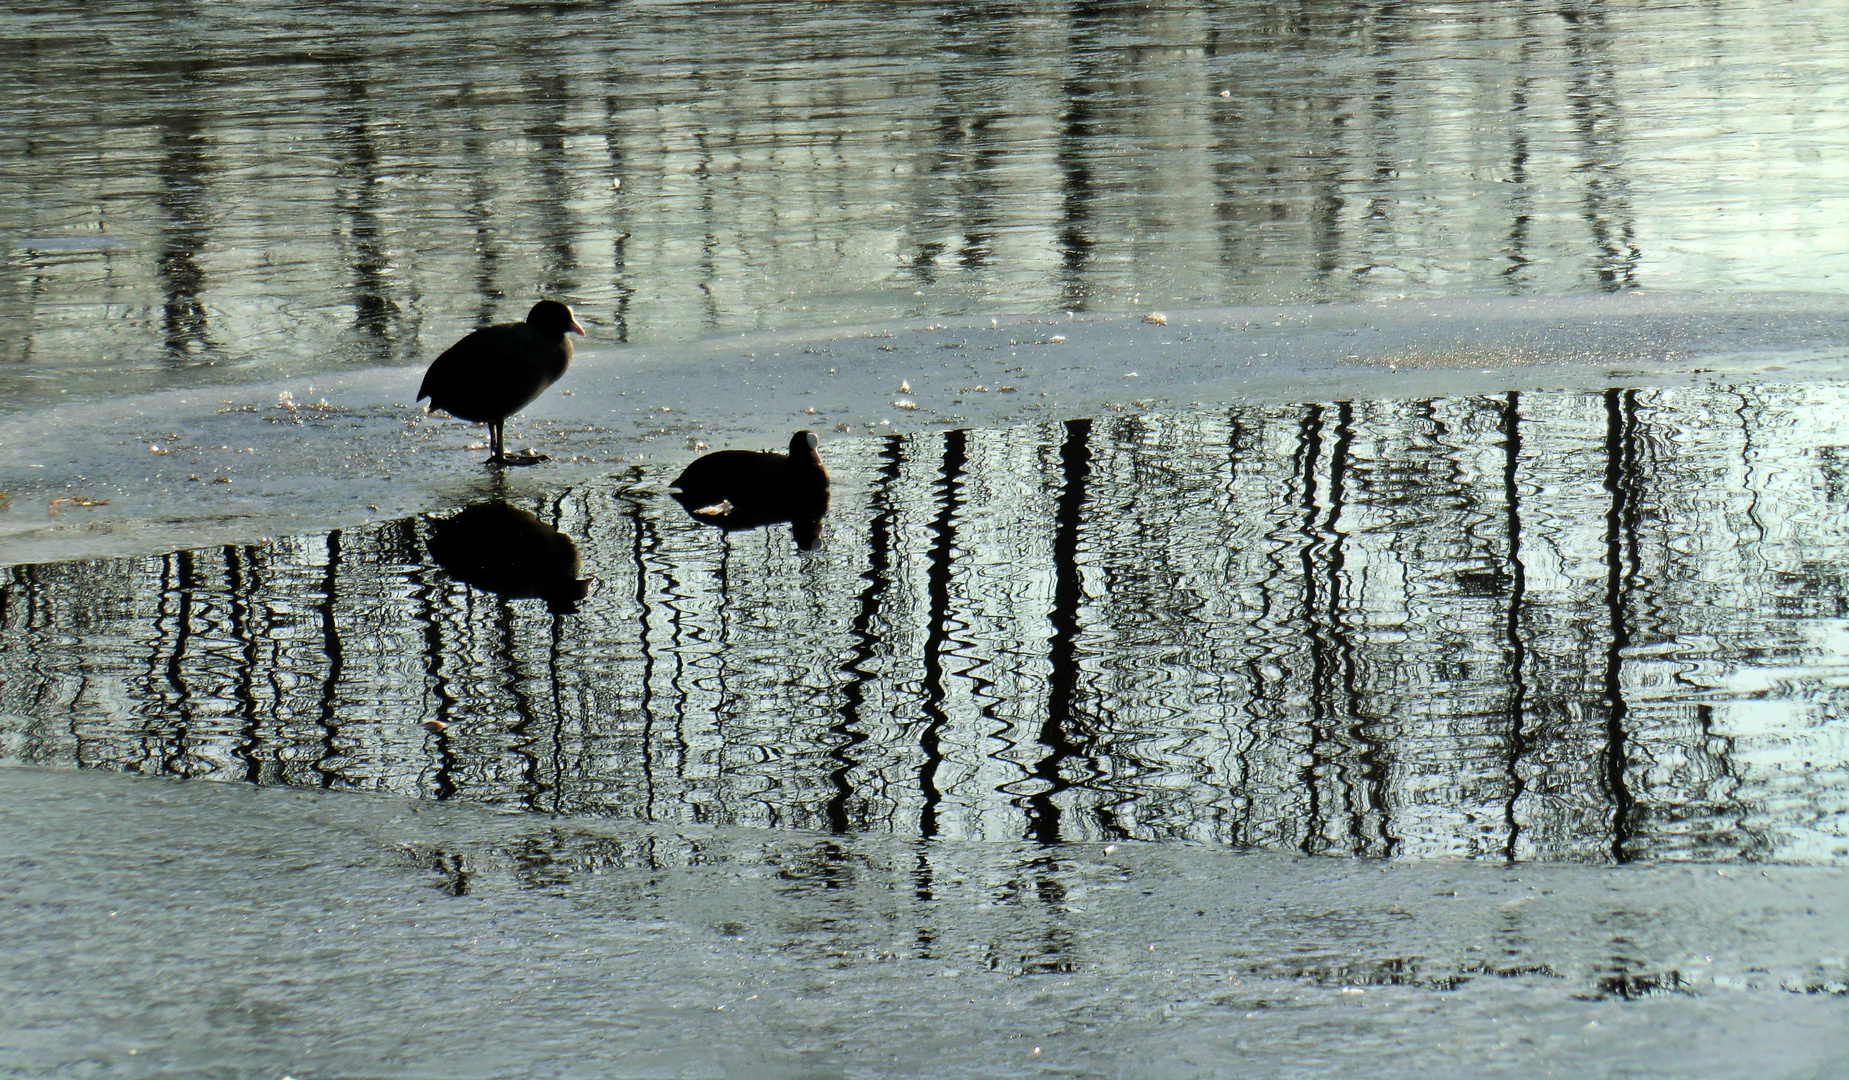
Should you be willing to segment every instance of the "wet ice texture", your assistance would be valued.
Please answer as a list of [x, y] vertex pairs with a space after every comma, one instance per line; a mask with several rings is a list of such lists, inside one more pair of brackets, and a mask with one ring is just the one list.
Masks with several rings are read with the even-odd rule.
[[0, 899], [8, 910], [0, 979], [8, 989], [0, 1068], [12, 1075], [613, 1076], [986, 1076], [1307, 1077], [1655, 1076], [1697, 1078], [1834, 1075], [1848, 1057], [1849, 889], [1839, 868], [1673, 866], [1597, 868], [1314, 860], [1185, 846], [964, 844], [557, 820], [383, 797], [135, 780], [102, 773], [0, 769]]
[[781, 529], [721, 536], [682, 514], [647, 465], [521, 503], [576, 540], [593, 590], [574, 616], [453, 582], [427, 555], [424, 519], [124, 560], [14, 566], [0, 585], [0, 728], [8, 761], [368, 791], [654, 821], [1013, 841], [1180, 841], [1314, 853], [1589, 862], [1671, 859], [1842, 864], [1849, 856], [1843, 712], [1844, 386], [1822, 382], [1205, 408], [835, 442], [824, 447], [837, 484], [822, 551], [806, 556]]
[[[1840, 292], [1842, 39], [1829, 4], [1359, 5], [1311, 3], [843, 7], [550, 9], [300, 11], [262, 2], [175, 13], [129, 2], [0, 14], [0, 246], [0, 493], [0, 731], [8, 757], [100, 771], [0, 772], [2, 1072], [122, 1075], [946, 1074], [1759, 1076], [1843, 1071], [1843, 887], [1840, 386], [1797, 381], [1843, 372], [1842, 301], [1727, 299], [1742, 288]], [[474, 431], [408, 411], [420, 364], [478, 323], [519, 316], [540, 291], [578, 303], [593, 347], [513, 434], [556, 458], [542, 476], [485, 484]], [[793, 427], [822, 427], [845, 485], [823, 556], [801, 562], [774, 533], [724, 542], [675, 515], [657, 488], [697, 443], [778, 447]], [[579, 536], [600, 587], [570, 622], [450, 582], [426, 560], [418, 510], [460, 506], [498, 491]], [[1500, 865], [1519, 860], [1712, 860], [1672, 866]], [[543, 65], [501, 64], [455, 41], [503, 42]], [[166, 786], [108, 769], [256, 781]], [[500, 819], [465, 801], [583, 813]], [[1387, 862], [1296, 859], [1289, 851], [1389, 853]], [[125, 562], [27, 566], [75, 554], [135, 555]]]
[[[592, 337], [563, 381], [509, 423], [509, 444], [546, 451], [554, 461], [510, 480], [511, 490], [535, 493], [610, 474], [636, 462], [685, 464], [697, 447], [782, 448], [795, 428], [817, 429], [826, 441], [1198, 403], [1410, 398], [1500, 391], [1842, 377], [1849, 366], [1849, 300], [1829, 297], [1692, 298], [1631, 293], [1607, 297], [1502, 299], [1172, 311], [1164, 326], [1116, 316], [925, 321], [716, 339], [680, 346], [622, 349]], [[479, 498], [491, 490], [482, 426], [422, 414], [411, 401], [420, 375], [414, 368], [373, 368], [277, 382], [181, 390], [16, 413], [0, 420], [0, 562], [136, 553], [340, 527]]]

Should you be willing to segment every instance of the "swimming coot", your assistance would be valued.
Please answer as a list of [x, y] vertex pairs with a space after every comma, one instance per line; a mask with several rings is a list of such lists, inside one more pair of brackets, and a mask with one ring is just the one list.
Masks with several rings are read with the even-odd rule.
[[692, 462], [669, 488], [678, 502], [698, 521], [729, 531], [789, 522], [798, 548], [812, 551], [820, 540], [821, 520], [829, 508], [829, 478], [818, 453], [818, 438], [812, 431], [802, 430], [793, 434], [787, 455], [772, 452], [729, 450], [707, 454]]
[[500, 324], [476, 330], [441, 354], [426, 372], [416, 400], [430, 399], [431, 405], [463, 420], [489, 424], [492, 452], [486, 464], [529, 465], [545, 459], [543, 455], [506, 455], [503, 450], [504, 420], [528, 404], [565, 372], [573, 352], [567, 333], [584, 334], [568, 305], [552, 300], [541, 300], [533, 306], [524, 322]]

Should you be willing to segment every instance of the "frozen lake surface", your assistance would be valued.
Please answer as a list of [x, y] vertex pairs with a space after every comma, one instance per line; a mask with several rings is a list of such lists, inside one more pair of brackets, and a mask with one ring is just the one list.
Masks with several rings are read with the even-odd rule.
[[[226, 540], [192, 549], [50, 563], [17, 563], [0, 586], [0, 838], [18, 873], [9, 878], [9, 1012], [20, 1020], [1, 1047], [12, 1067], [55, 1075], [1837, 1075], [1848, 1053], [1849, 747], [1841, 725], [1844, 656], [1840, 325], [1831, 303], [1752, 301], [1751, 317], [1635, 298], [1468, 308], [1273, 310], [781, 337], [689, 347], [664, 364], [644, 355], [521, 432], [560, 458], [494, 483], [460, 423], [415, 417], [391, 400], [396, 368], [331, 384], [292, 403], [191, 404], [164, 454], [100, 434], [125, 420], [106, 406], [45, 423], [46, 469], [116, 476], [108, 506], [71, 507], [11, 541], [146, 550], [176, 529]], [[721, 534], [684, 513], [664, 492], [692, 437], [775, 444], [774, 416], [807, 417], [807, 385], [843, 385], [819, 421], [836, 484], [819, 551], [800, 552], [786, 528]], [[432, 554], [431, 535], [462, 506], [509, 504], [573, 540], [590, 595], [567, 612], [459, 580]], [[894, 410], [895, 388], [842, 364], [851, 349], [909, 366], [916, 410]], [[1236, 348], [1285, 351], [1292, 375], [1248, 376]], [[251, 537], [297, 514], [356, 522], [326, 531]], [[753, 421], [727, 417], [715, 386], [741, 386], [759, 403]], [[202, 443], [235, 429], [263, 452], [215, 457]], [[235, 462], [224, 494], [175, 473]], [[355, 497], [422, 513], [360, 524]], [[998, 353], [1038, 350], [1067, 362], [1032, 372]], [[177, 785], [108, 774], [160, 774], [232, 782]], [[184, 491], [165, 521], [136, 518]]]
[[[0, 13], [0, 905], [0, 1074], [61, 1077], [990, 1076], [1849, 1076], [1849, 535], [1849, 206], [1843, 161], [1849, 52], [1826, 3], [1377, 4], [739, 4], [468, 8], [110, 3]], [[570, 301], [589, 332], [568, 376], [511, 423], [510, 442], [552, 455], [541, 467], [489, 473], [482, 430], [411, 405], [423, 364], [477, 324], [520, 317], [539, 295]], [[814, 552], [781, 526], [722, 534], [669, 499], [666, 483], [703, 449], [783, 447], [797, 427], [816, 430], [836, 483]], [[527, 573], [483, 573], [471, 550]]]
[[126, 1076], [1137, 1076], [1141, 1077], [1480, 1076], [1836, 1077], [1848, 1055], [1849, 895], [1842, 869], [1674, 864], [1622, 867], [1316, 859], [1185, 844], [1042, 845], [825, 836], [801, 831], [639, 826], [383, 796], [164, 782], [83, 771], [0, 770], [0, 849], [5, 855], [7, 1026], [0, 1052], [15, 1075]]
[[[1738, 380], [1813, 383], [1849, 372], [1849, 302], [1832, 295], [1700, 298], [1624, 293], [1581, 297], [1431, 301], [1164, 311], [1161, 325], [1134, 315], [1055, 314], [1044, 319], [943, 318], [849, 328], [741, 335], [682, 344], [617, 349], [593, 338], [582, 347], [567, 378], [510, 423], [509, 439], [555, 457], [543, 470], [512, 473], [508, 490], [536, 492], [642, 467], [666, 481], [703, 446], [781, 448], [798, 427], [847, 445], [885, 435], [1218, 403], [1356, 400], [1635, 386], [1725, 385]], [[40, 408], [0, 418], [0, 561], [112, 554], [323, 529], [466, 501], [487, 491], [485, 427], [424, 415], [412, 401], [422, 369], [369, 368]]]

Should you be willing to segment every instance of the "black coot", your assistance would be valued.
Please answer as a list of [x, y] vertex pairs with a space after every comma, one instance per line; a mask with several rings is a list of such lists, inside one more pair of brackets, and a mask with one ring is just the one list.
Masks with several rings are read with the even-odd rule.
[[789, 522], [798, 548], [812, 551], [820, 540], [821, 520], [829, 508], [829, 477], [819, 457], [817, 435], [804, 429], [793, 434], [787, 455], [770, 452], [729, 450], [707, 454], [692, 462], [674, 482], [669, 491], [695, 519], [728, 531]]
[[472, 504], [450, 518], [430, 520], [426, 543], [432, 557], [450, 576], [473, 587], [503, 595], [511, 599], [534, 598], [544, 599], [553, 614], [570, 614], [587, 594], [590, 580], [578, 578], [582, 562], [574, 539], [546, 524], [532, 513], [499, 501]]
[[506, 455], [503, 450], [504, 420], [531, 402], [566, 371], [573, 351], [567, 333], [584, 334], [568, 305], [544, 299], [535, 304], [523, 323], [498, 324], [474, 331], [440, 355], [428, 368], [416, 400], [430, 399], [431, 406], [468, 421], [489, 424], [492, 450], [487, 464], [531, 465], [545, 459], [543, 455]]

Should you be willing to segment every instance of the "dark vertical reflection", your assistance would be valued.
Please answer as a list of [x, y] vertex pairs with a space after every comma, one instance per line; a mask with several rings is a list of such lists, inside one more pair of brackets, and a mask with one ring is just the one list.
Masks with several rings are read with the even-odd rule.
[[1346, 95], [1314, 103], [1317, 114], [1326, 115], [1328, 128], [1324, 143], [1317, 154], [1309, 216], [1315, 274], [1325, 279], [1341, 266], [1344, 243], [1342, 216], [1346, 207], [1343, 185], [1349, 157], [1347, 145], [1348, 129], [1351, 118], [1347, 112]]
[[[1753, 546], [1748, 553], [1760, 567], [1764, 567], [1764, 554], [1762, 548], [1767, 539], [1766, 526], [1760, 515], [1760, 493], [1756, 477], [1757, 449], [1754, 434], [1757, 409], [1748, 391], [1736, 388], [1732, 392], [1739, 401], [1734, 411], [1741, 429], [1740, 460], [1743, 476], [1743, 487], [1748, 499], [1746, 517], [1754, 529]], [[1832, 482], [1832, 470], [1827, 464], [1824, 469], [1825, 484]]]
[[1529, 29], [1529, 16], [1524, 10], [1517, 23], [1519, 39], [1517, 73], [1513, 79], [1508, 114], [1509, 139], [1509, 173], [1506, 179], [1510, 187], [1511, 220], [1504, 250], [1508, 262], [1501, 273], [1518, 288], [1525, 286], [1524, 274], [1531, 260], [1528, 254], [1531, 225], [1531, 194], [1528, 188], [1529, 138], [1529, 92], [1533, 79], [1528, 73], [1534, 42]]
[[[31, 636], [29, 620], [21, 619], [16, 626], [14, 619], [20, 607], [17, 597], [23, 596], [29, 588], [29, 567], [22, 565], [4, 568], [5, 580], [0, 580], [0, 663], [10, 668], [20, 660], [13, 654], [27, 651], [18, 644]], [[36, 704], [40, 702], [47, 684], [36, 656], [26, 658], [23, 675], [34, 683], [29, 703]], [[29, 714], [33, 719], [32, 729], [22, 741], [21, 760], [34, 760], [42, 751], [36, 736], [41, 726], [38, 710]]]
[[[1238, 721], [1229, 710], [1223, 716], [1230, 732], [1237, 725], [1236, 746], [1232, 757], [1238, 767], [1228, 786], [1229, 812], [1224, 822], [1226, 842], [1236, 847], [1252, 843], [1253, 811], [1257, 801], [1250, 789], [1255, 780], [1256, 749], [1263, 735], [1259, 728], [1259, 711], [1255, 706], [1264, 689], [1265, 678], [1261, 666], [1268, 645], [1254, 647], [1253, 636], [1263, 636], [1262, 628], [1270, 616], [1269, 573], [1261, 582], [1260, 600], [1256, 609], [1248, 609], [1249, 626], [1235, 644], [1236, 655], [1242, 653], [1245, 662], [1236, 665], [1244, 676], [1244, 692], [1229, 670], [1222, 679], [1223, 692], [1238, 705], [1234, 707], [1245, 716]], [[1234, 519], [1236, 496], [1246, 479], [1245, 458], [1254, 454], [1257, 433], [1250, 428], [1238, 409], [1228, 411], [1227, 425], [1225, 501], [1218, 509], [1229, 521]], [[1250, 482], [1262, 483], [1263, 469], [1254, 464]], [[1275, 552], [1275, 544], [1269, 544], [1265, 558], [1269, 564]]]
[[967, 431], [959, 429], [945, 433], [942, 468], [936, 485], [938, 513], [932, 522], [927, 575], [927, 631], [924, 647], [925, 690], [923, 709], [926, 719], [919, 741], [924, 758], [917, 771], [922, 800], [919, 818], [919, 834], [928, 838], [938, 835], [937, 809], [943, 795], [937, 784], [937, 773], [942, 761], [941, 735], [951, 721], [945, 706], [947, 695], [944, 655], [951, 640], [950, 626], [952, 622], [950, 587], [961, 481], [967, 462]]
[[1065, 61], [1068, 73], [1059, 90], [1065, 113], [1059, 118], [1062, 126], [1057, 155], [1060, 178], [1061, 214], [1058, 244], [1062, 267], [1059, 289], [1063, 306], [1076, 311], [1086, 308], [1086, 276], [1092, 258], [1095, 187], [1089, 147], [1096, 130], [1094, 99], [1099, 95], [1096, 38], [1104, 19], [1105, 3], [1082, 0], [1072, 5]]
[[194, 634], [194, 614], [196, 582], [195, 552], [181, 551], [172, 556], [175, 566], [175, 584], [174, 595], [177, 611], [175, 619], [173, 644], [165, 669], [165, 679], [173, 694], [173, 707], [177, 723], [171, 738], [166, 741], [161, 771], [188, 776], [192, 771], [189, 756], [191, 739], [196, 721], [194, 697], [186, 669], [186, 662]]
[[[617, 193], [611, 209], [612, 218], [610, 222], [612, 319], [611, 336], [618, 344], [629, 342], [629, 310], [636, 288], [629, 282], [627, 244], [630, 237], [625, 200], [620, 196], [626, 160], [624, 146], [627, 135], [620, 118], [623, 109], [618, 98], [612, 95], [605, 97], [606, 128], [605, 139], [609, 161], [611, 189]], [[624, 85], [620, 74], [611, 80], [611, 85]]]
[[938, 22], [946, 37], [956, 44], [961, 61], [944, 72], [934, 124], [938, 138], [939, 168], [955, 189], [958, 201], [951, 217], [963, 235], [956, 262], [963, 271], [979, 271], [989, 266], [993, 257], [999, 186], [994, 172], [1004, 152], [999, 133], [1010, 117], [1006, 101], [991, 92], [999, 69], [1008, 60], [1007, 21], [991, 14], [976, 20], [968, 10], [953, 9], [940, 14]]
[[1623, 686], [1624, 652], [1631, 640], [1627, 610], [1634, 582], [1634, 560], [1627, 557], [1627, 541], [1636, 528], [1637, 445], [1635, 392], [1612, 389], [1604, 394], [1607, 421], [1605, 489], [1610, 499], [1605, 521], [1606, 604], [1609, 624], [1603, 679], [1605, 714], [1605, 743], [1602, 753], [1602, 777], [1610, 807], [1610, 858], [1619, 863], [1630, 861], [1629, 844], [1634, 823], [1634, 798], [1629, 789], [1628, 708]]
[[443, 610], [437, 578], [440, 572], [428, 564], [420, 562], [415, 578], [414, 598], [422, 631], [423, 692], [435, 698], [430, 718], [437, 743], [439, 765], [430, 790], [437, 799], [448, 799], [456, 792], [451, 776], [447, 728], [458, 719], [458, 703], [448, 669], [448, 651], [445, 647], [443, 632]]
[[[534, 209], [540, 237], [545, 246], [544, 279], [538, 284], [542, 294], [570, 299], [580, 286], [574, 239], [579, 231], [569, 211], [573, 200], [570, 165], [565, 143], [569, 103], [568, 82], [553, 64], [531, 66], [529, 98], [540, 110], [540, 117], [526, 132], [535, 145], [532, 156], [538, 176], [538, 196]], [[529, 47], [536, 59], [548, 58], [544, 50]]]
[[1370, 190], [1366, 206], [1366, 229], [1374, 248], [1366, 265], [1355, 268], [1358, 275], [1372, 270], [1381, 257], [1380, 249], [1391, 250], [1395, 237], [1394, 213], [1396, 202], [1391, 193], [1399, 172], [1396, 154], [1402, 123], [1396, 104], [1401, 76], [1400, 66], [1396, 59], [1405, 41], [1398, 25], [1403, 16], [1399, 2], [1387, 2], [1379, 5], [1371, 19], [1369, 53], [1373, 63], [1373, 86], [1369, 101], [1368, 116], [1371, 127], [1373, 155]]
[[[669, 701], [665, 707], [671, 712], [674, 734], [667, 740], [674, 764], [675, 779], [684, 789], [689, 784], [693, 753], [688, 731], [689, 725], [694, 719], [687, 704], [694, 690], [690, 671], [697, 658], [695, 650], [703, 643], [689, 610], [698, 592], [692, 581], [683, 582], [672, 560], [663, 560], [660, 566], [661, 588], [668, 629], [666, 645], [657, 646], [650, 636], [644, 639], [644, 648], [652, 649], [660, 648], [670, 656]], [[695, 821], [703, 820], [705, 809], [701, 803], [690, 800], [689, 811]]]
[[[565, 613], [553, 612], [548, 628], [547, 645], [547, 675], [552, 713], [551, 750], [551, 769], [552, 813], [562, 812], [565, 793], [567, 772], [565, 766], [567, 714], [561, 675], [565, 650], [564, 637], [566, 618]], [[550, 525], [562, 533], [561, 522], [564, 497], [554, 499]]]
[[1039, 741], [1048, 752], [1036, 761], [1030, 775], [1042, 784], [1027, 800], [1028, 837], [1044, 844], [1061, 840], [1058, 795], [1073, 785], [1062, 767], [1084, 740], [1078, 706], [1079, 667], [1076, 649], [1083, 587], [1080, 577], [1079, 536], [1091, 460], [1090, 440], [1093, 422], [1082, 419], [1066, 422], [1060, 453], [1062, 487], [1057, 503], [1052, 561], [1054, 593], [1049, 619], [1052, 629], [1049, 652], [1048, 706]]
[[[26, 653], [22, 677], [0, 679], [0, 691], [10, 708], [18, 709], [34, 721], [20, 760], [33, 761], [50, 758], [57, 740], [52, 730], [57, 718], [64, 720], [75, 746], [71, 759], [80, 767], [104, 764], [89, 757], [79, 734], [79, 715], [76, 709], [60, 709], [51, 690], [55, 681], [46, 661], [43, 630], [56, 626], [55, 614], [48, 610], [41, 576], [32, 566], [13, 567], [9, 584], [0, 590], [0, 633], [8, 646], [0, 649], [0, 659], [11, 672], [20, 652]], [[21, 683], [29, 685], [29, 693], [21, 700], [16, 696]], [[138, 763], [130, 762], [123, 765], [126, 771], [140, 771]]]
[[[147, 634], [142, 640], [145, 652], [138, 679], [148, 699], [159, 711], [160, 719], [134, 734], [134, 745], [124, 766], [127, 771], [142, 772], [149, 769], [149, 758], [164, 757], [162, 729], [170, 706], [167, 690], [162, 681], [162, 659], [165, 654], [173, 588], [175, 552], [159, 557], [157, 578], [153, 585], [155, 594], [154, 609]], [[34, 628], [33, 609], [40, 590], [35, 588], [28, 592], [28, 630]], [[80, 764], [102, 764], [86, 760], [80, 738], [78, 760]]]
[[[1338, 402], [1330, 460], [1330, 507], [1323, 530], [1327, 538], [1328, 599], [1326, 616], [1339, 670], [1341, 712], [1358, 767], [1358, 784], [1345, 784], [1344, 798], [1349, 801], [1349, 830], [1353, 852], [1392, 855], [1396, 846], [1389, 803], [1389, 751], [1378, 732], [1382, 720], [1364, 704], [1358, 650], [1348, 614], [1350, 599], [1343, 518], [1348, 496], [1347, 486], [1354, 438], [1354, 403]], [[1359, 800], [1352, 790], [1359, 786]]]
[[1304, 410], [1293, 459], [1293, 474], [1300, 485], [1298, 505], [1302, 508], [1299, 581], [1302, 599], [1303, 631], [1309, 657], [1309, 712], [1304, 733], [1307, 744], [1299, 777], [1306, 803], [1299, 849], [1309, 855], [1326, 849], [1321, 784], [1328, 756], [1330, 639], [1322, 619], [1317, 556], [1321, 541], [1318, 528], [1320, 513], [1317, 476], [1322, 450], [1323, 406], [1311, 405]]
[[335, 113], [341, 130], [336, 138], [344, 156], [340, 174], [346, 185], [341, 207], [345, 220], [351, 269], [350, 300], [358, 342], [367, 359], [378, 363], [390, 359], [397, 306], [392, 294], [392, 258], [381, 212], [382, 180], [380, 154], [374, 129], [376, 121], [368, 78], [358, 57], [348, 57], [331, 69], [336, 81], [332, 91], [340, 103]]
[[1717, 729], [1713, 705], [1704, 701], [1695, 707], [1696, 726], [1701, 740], [1701, 749], [1713, 768], [1712, 786], [1719, 787], [1721, 794], [1714, 801], [1725, 824], [1713, 828], [1707, 839], [1723, 850], [1730, 844], [1740, 855], [1755, 859], [1772, 857], [1772, 839], [1762, 822], [1753, 821], [1754, 810], [1749, 801], [1739, 798], [1744, 781], [1736, 749], [1736, 739], [1731, 734]]
[[[1277, 739], [1295, 748], [1301, 738], [1294, 717], [1288, 714], [1293, 675], [1292, 657], [1299, 647], [1299, 628], [1294, 625], [1288, 598], [1294, 587], [1289, 555], [1300, 543], [1296, 501], [1293, 496], [1304, 466], [1307, 414], [1316, 406], [1300, 406], [1292, 449], [1283, 480], [1284, 494], [1266, 509], [1262, 572], [1256, 585], [1258, 602], [1252, 619], [1256, 641], [1245, 668], [1248, 691], [1245, 705], [1256, 742]], [[1242, 832], [1252, 837], [1254, 812], [1262, 796], [1251, 783], [1244, 795], [1247, 805]], [[1280, 831], [1274, 842], [1284, 843], [1290, 822], [1266, 822]]]
[[[916, 850], [912, 873], [913, 898], [923, 904], [931, 904], [936, 898], [935, 887], [936, 873], [931, 861], [931, 845], [919, 844]], [[934, 948], [938, 933], [934, 920], [921, 920], [914, 930], [914, 948], [916, 958], [929, 959], [936, 955]]]
[[[700, 235], [698, 256], [693, 268], [702, 306], [702, 327], [710, 333], [720, 322], [720, 302], [716, 290], [721, 284], [717, 256], [726, 222], [722, 222], [717, 191], [712, 181], [715, 135], [704, 126], [696, 126], [689, 134], [698, 152], [693, 177], [698, 183], [697, 211], [695, 217]], [[712, 89], [707, 75], [702, 69], [698, 74], [698, 91], [703, 96]]]
[[1642, 255], [1635, 244], [1635, 225], [1624, 171], [1623, 119], [1617, 76], [1617, 63], [1611, 55], [1612, 38], [1602, 5], [1592, 4], [1571, 18], [1567, 39], [1570, 75], [1567, 95], [1574, 129], [1580, 140], [1581, 159], [1575, 167], [1582, 185], [1582, 212], [1595, 250], [1593, 271], [1601, 288], [1612, 290], [1636, 287], [1636, 269]]
[[345, 661], [343, 645], [336, 612], [337, 587], [342, 565], [342, 530], [334, 530], [326, 536], [326, 565], [317, 605], [322, 647], [327, 663], [320, 690], [317, 722], [321, 732], [320, 752], [315, 764], [321, 788], [331, 788], [339, 776], [339, 735], [340, 727], [339, 692]]
[[849, 778], [855, 766], [852, 750], [867, 739], [867, 722], [863, 715], [868, 685], [879, 673], [872, 660], [881, 650], [881, 639], [873, 629], [893, 580], [892, 557], [897, 507], [891, 491], [903, 465], [903, 438], [895, 434], [885, 439], [872, 499], [874, 516], [870, 527], [868, 568], [862, 576], [864, 583], [850, 628], [856, 644], [843, 670], [849, 678], [842, 689], [840, 720], [829, 728], [836, 741], [829, 754], [836, 764], [827, 777], [832, 791], [824, 811], [831, 831], [840, 835], [851, 829], [849, 806], [854, 794]]
[[460, 136], [463, 160], [468, 164], [470, 196], [462, 212], [472, 231], [477, 305], [474, 321], [478, 326], [494, 323], [499, 301], [505, 296], [500, 285], [501, 259], [501, 241], [497, 234], [494, 207], [496, 193], [493, 183], [493, 171], [488, 167], [492, 157], [488, 152], [489, 133], [471, 123], [471, 128]]
[[516, 795], [519, 806], [527, 810], [537, 809], [541, 797], [549, 788], [539, 773], [539, 757], [534, 748], [536, 711], [527, 689], [527, 683], [516, 636], [516, 613], [512, 602], [499, 596], [495, 604], [495, 663], [504, 674], [504, 686], [514, 705], [513, 722], [507, 730], [512, 739], [509, 751], [518, 759], [520, 779]]
[[[631, 549], [628, 554], [636, 576], [633, 600], [636, 609], [637, 641], [641, 643], [642, 666], [639, 690], [639, 709], [642, 722], [639, 751], [644, 793], [644, 820], [656, 820], [656, 781], [654, 773], [654, 692], [655, 650], [650, 647], [652, 608], [649, 599], [649, 560], [660, 541], [651, 523], [645, 516], [643, 499], [630, 487], [621, 492], [630, 528]], [[639, 470], [632, 479], [640, 479]]]
[[[710, 714], [688, 716], [688, 720], [697, 723], [709, 716], [716, 743], [712, 756], [715, 774], [724, 777], [731, 757], [729, 751], [750, 749], [735, 745], [727, 736], [728, 730], [733, 730], [742, 702], [730, 684], [727, 648], [732, 639], [731, 628], [736, 600], [729, 586], [736, 534], [722, 533], [717, 539], [717, 560], [712, 564], [710, 594], [713, 599], [711, 640], [717, 649], [706, 654], [712, 673], [709, 679], [694, 678], [694, 686], [710, 703]], [[727, 790], [715, 784], [705, 810], [723, 821], [726, 816]], [[693, 633], [697, 641], [703, 628], [697, 622]], [[750, 538], [748, 533], [739, 542]]]
[[[256, 618], [252, 609], [258, 586], [256, 547], [241, 549], [227, 544], [222, 550], [226, 568], [226, 594], [230, 601], [230, 633], [239, 646], [237, 671], [233, 691], [240, 723], [238, 743], [232, 759], [244, 763], [244, 779], [251, 783], [259, 782], [262, 777], [258, 748], [260, 720], [260, 707], [255, 689], [260, 641], [269, 635], [255, 626]], [[249, 567], [245, 565], [246, 556], [250, 561]]]
[[209, 137], [198, 96], [206, 91], [203, 71], [190, 65], [179, 67], [180, 86], [169, 97], [181, 103], [161, 119], [161, 155], [157, 169], [158, 191], [155, 200], [161, 212], [163, 226], [156, 268], [163, 298], [163, 327], [167, 352], [171, 360], [196, 360], [217, 351], [204, 301], [205, 275], [199, 260], [210, 234], [211, 216], [208, 209]]
[[[1050, 918], [1035, 943], [1036, 951], [1020, 958], [1021, 974], [1046, 974], [1071, 972], [1077, 969], [1078, 962], [1075, 956], [1076, 936], [1072, 925], [1064, 919]], [[1043, 912], [1050, 913], [1063, 910], [1069, 893], [1060, 878], [1061, 864], [1057, 858], [1047, 855], [1030, 860], [1023, 868], [1023, 872], [1032, 875], [1032, 896]]]
[[1506, 701], [1508, 787], [1504, 802], [1504, 859], [1515, 861], [1521, 830], [1516, 809], [1527, 787], [1523, 769], [1528, 746], [1526, 725], [1528, 646], [1524, 629], [1524, 605], [1527, 589], [1526, 570], [1522, 554], [1521, 492], [1518, 480], [1522, 449], [1520, 422], [1521, 395], [1511, 390], [1504, 399], [1500, 408], [1503, 457], [1502, 479], [1506, 521], [1510, 586], [1505, 626], [1508, 687]]

